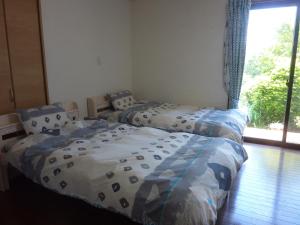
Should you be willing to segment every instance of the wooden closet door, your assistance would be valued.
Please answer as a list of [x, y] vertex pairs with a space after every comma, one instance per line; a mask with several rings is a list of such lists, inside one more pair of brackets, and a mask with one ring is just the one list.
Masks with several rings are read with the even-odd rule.
[[4, 0], [7, 28], [7, 32], [11, 66], [12, 70], [12, 75], [14, 87], [15, 101], [16, 108], [25, 108], [43, 105], [46, 104], [46, 91], [44, 73], [42, 53], [41, 36], [39, 18], [39, 7], [38, 0]]
[[12, 91], [11, 75], [9, 61], [8, 50], [6, 33], [4, 12], [3, 1], [4, 0], [0, 0], [0, 114], [4, 114], [13, 112], [15, 107], [13, 98], [12, 97], [13, 92]]

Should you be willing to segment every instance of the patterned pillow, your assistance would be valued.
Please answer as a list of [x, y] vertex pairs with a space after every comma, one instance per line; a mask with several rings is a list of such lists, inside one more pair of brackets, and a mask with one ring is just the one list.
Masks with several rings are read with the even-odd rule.
[[25, 130], [28, 135], [32, 134], [41, 133], [52, 135], [60, 135], [60, 128], [70, 122], [71, 122], [66, 113], [64, 109], [58, 104], [52, 104], [54, 105], [49, 105], [36, 108], [17, 110], [18, 115], [22, 123]]
[[129, 108], [136, 102], [133, 97], [131, 92], [127, 90], [126, 91], [122, 91], [110, 94], [108, 94], [108, 98], [113, 106], [115, 110], [125, 110]]

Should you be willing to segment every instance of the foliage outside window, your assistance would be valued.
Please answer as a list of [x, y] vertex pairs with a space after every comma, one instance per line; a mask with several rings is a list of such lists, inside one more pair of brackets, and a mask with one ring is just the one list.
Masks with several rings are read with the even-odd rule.
[[[277, 41], [273, 46], [264, 50], [260, 55], [251, 57], [246, 64], [245, 69], [244, 80], [243, 80], [245, 88], [241, 96], [242, 104], [247, 106], [251, 119], [251, 126], [259, 128], [271, 128], [275, 123], [282, 127], [284, 122], [285, 109], [287, 96], [287, 81], [289, 78], [289, 72], [293, 39], [293, 30], [291, 26], [287, 24], [283, 24], [277, 33]], [[299, 44], [295, 72], [295, 78], [293, 90], [293, 95], [290, 118], [289, 130], [300, 132], [300, 60]]]

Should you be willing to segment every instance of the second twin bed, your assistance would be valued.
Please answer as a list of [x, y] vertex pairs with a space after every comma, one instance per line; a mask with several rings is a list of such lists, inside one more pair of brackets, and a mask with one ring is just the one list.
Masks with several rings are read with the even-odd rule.
[[[107, 101], [102, 97], [96, 97], [88, 98], [89, 117], [93, 118], [104, 119], [115, 123], [116, 121], [140, 127], [143, 126], [156, 128], [172, 132], [184, 132], [211, 137], [221, 137], [230, 139], [238, 143], [242, 143], [243, 142], [242, 138], [243, 132], [248, 121], [248, 118], [246, 114], [237, 109], [225, 110], [209, 108], [201, 108], [192, 106], [146, 101], [135, 101], [130, 91], [123, 91], [107, 95], [108, 101]], [[113, 106], [107, 110], [108, 105]]]

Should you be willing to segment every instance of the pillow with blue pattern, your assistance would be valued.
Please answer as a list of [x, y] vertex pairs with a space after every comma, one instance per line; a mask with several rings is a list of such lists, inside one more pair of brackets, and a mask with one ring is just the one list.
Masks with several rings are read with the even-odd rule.
[[51, 104], [53, 105], [48, 105], [40, 107], [34, 108], [17, 110], [19, 118], [22, 123], [27, 135], [41, 133], [52, 135], [60, 135], [60, 128], [67, 124], [71, 122], [66, 113], [64, 109], [58, 104]]
[[115, 110], [126, 110], [132, 106], [136, 102], [132, 95], [132, 93], [128, 90], [124, 90], [126, 91], [122, 91], [109, 94], [107, 96]]

